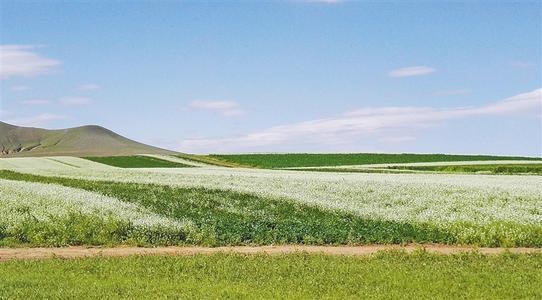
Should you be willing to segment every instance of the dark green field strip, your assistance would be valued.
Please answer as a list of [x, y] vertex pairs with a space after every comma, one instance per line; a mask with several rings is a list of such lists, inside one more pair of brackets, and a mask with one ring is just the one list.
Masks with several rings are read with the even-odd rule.
[[486, 256], [474, 254], [450, 255], [433, 255], [425, 253], [409, 254], [390, 252], [365, 257], [354, 257], [296, 254], [271, 256], [222, 254], [173, 257], [147, 256], [120, 258], [51, 259], [40, 261], [16, 261], [0, 262], [0, 298], [4, 299], [99, 299], [119, 298], [128, 299], [171, 298], [204, 299], [527, 299], [542, 299], [542, 255], [510, 255]]
[[399, 163], [432, 162], [457, 161], [501, 160], [542, 160], [542, 158], [501, 156], [475, 155], [457, 155], [435, 154], [389, 154], [367, 153], [333, 154], [314, 154], [293, 153], [289, 154], [242, 154], [222, 155], [214, 154], [209, 156], [227, 162], [264, 168], [310, 167], [327, 166], [353, 165], [370, 164]]
[[286, 170], [294, 171], [315, 172], [345, 173], [373, 173], [396, 174], [405, 174], [420, 173], [419, 171], [407, 169], [402, 169], [380, 168], [344, 168], [339, 167], [325, 168], [319, 168], [290, 168]]
[[471, 173], [480, 172], [494, 174], [542, 174], [542, 164], [489, 164], [487, 165], [465, 165], [443, 166], [394, 166], [388, 167], [388, 169], [401, 170], [430, 171], [456, 173], [454, 172]]
[[173, 156], [175, 156], [184, 159], [196, 162], [212, 165], [217, 166], [234, 168], [237, 167], [252, 167], [248, 165], [239, 164], [241, 163], [232, 162], [216, 158], [208, 155], [204, 155], [186, 154], [180, 153], [182, 154], [177, 154]]
[[[285, 199], [270, 199], [237, 192], [196, 188], [178, 188], [160, 185], [129, 183], [91, 181], [53, 177], [46, 177], [17, 173], [10, 171], [0, 171], [0, 178], [34, 182], [53, 183], [99, 193], [124, 201], [138, 204], [160, 215], [179, 220], [188, 220], [194, 223], [194, 228], [189, 228], [180, 233], [172, 231], [149, 231], [133, 233], [129, 224], [111, 222], [104, 224], [105, 232], [100, 230], [101, 226], [86, 226], [91, 220], [87, 217], [74, 216], [71, 220], [61, 220], [55, 225], [40, 223], [29, 216], [27, 221], [14, 231], [0, 230], [0, 245], [12, 245], [23, 244], [48, 246], [53, 245], [84, 245], [134, 243], [142, 245], [172, 245], [185, 244], [214, 246], [225, 245], [315, 244], [391, 244], [414, 243], [466, 244], [495, 247], [512, 247], [516, 246], [535, 247], [542, 247], [542, 229], [535, 225], [524, 225], [503, 222], [483, 228], [468, 224], [460, 224], [445, 231], [431, 224], [421, 224], [365, 219], [354, 214], [341, 211], [330, 211]], [[470, 230], [483, 230], [483, 239], [461, 240], [461, 231]], [[521, 230], [521, 235], [511, 237], [505, 233], [514, 230]], [[80, 231], [72, 232], [69, 226], [79, 228]]]
[[192, 167], [185, 164], [159, 159], [154, 157], [144, 156], [111, 156], [109, 157], [83, 157], [86, 159], [96, 162], [112, 166], [124, 168], [171, 168]]
[[327, 168], [298, 168], [288, 169], [294, 171], [334, 172], [347, 173], [375, 173], [398, 174], [428, 172], [445, 173], [472, 173], [495, 174], [515, 175], [520, 174], [538, 175], [542, 174], [542, 164], [490, 164], [486, 165], [466, 165], [444, 166], [392, 166], [380, 168], [343, 168], [339, 167]]

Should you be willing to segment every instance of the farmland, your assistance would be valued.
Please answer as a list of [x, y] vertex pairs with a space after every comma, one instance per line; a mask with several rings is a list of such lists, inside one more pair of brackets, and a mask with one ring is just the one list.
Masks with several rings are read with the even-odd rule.
[[[194, 246], [202, 247], [235, 246], [239, 247], [317, 245], [329, 248], [334, 246], [409, 245], [459, 247], [524, 247], [537, 250], [542, 248], [542, 193], [541, 176], [525, 170], [539, 170], [539, 161], [508, 159], [505, 163], [498, 159], [466, 161], [427, 162], [305, 167], [278, 170], [239, 167], [246, 162], [227, 162], [204, 156], [151, 154], [128, 157], [103, 157], [88, 159], [64, 156], [58, 157], [0, 158], [0, 247], [31, 247], [63, 247], [69, 251], [74, 246], [131, 249], [125, 247]], [[166, 297], [184, 296], [199, 298], [312, 298], [316, 297], [369, 298], [397, 298], [407, 295], [413, 298], [445, 298], [451, 296], [469, 298], [540, 298], [542, 254], [485, 254], [473, 253], [451, 254], [431, 254], [422, 250], [406, 253], [399, 250], [355, 256], [345, 256], [313, 253], [263, 254], [216, 253], [179, 256], [142, 256], [0, 261], [0, 298], [116, 297], [127, 298], [148, 298], [157, 293]], [[482, 174], [478, 171], [508, 175]]]
[[472, 173], [508, 174], [542, 174], [542, 164], [510, 164], [502, 163], [504, 164], [492, 165], [464, 165], [442, 166], [394, 166], [388, 167], [389, 169], [406, 170], [428, 171], [449, 172]]
[[[542, 214], [540, 207], [542, 189], [539, 176], [510, 175], [506, 176], [438, 174], [371, 174], [249, 169], [213, 167], [173, 168], [116, 168], [99, 164], [89, 166], [89, 161], [84, 159], [56, 157], [54, 166], [49, 158], [29, 158], [3, 159], [0, 163], [6, 171], [0, 173], [5, 189], [22, 190], [34, 196], [23, 194], [19, 198], [34, 199], [38, 205], [28, 204], [22, 208], [18, 199], [6, 203], [5, 212], [17, 212], [19, 220], [42, 220], [39, 224], [58, 221], [33, 217], [44, 213], [32, 211], [41, 207], [54, 207], [45, 204], [54, 195], [61, 193], [86, 195], [76, 198], [108, 196], [120, 203], [135, 205], [134, 210], [151, 219], [160, 218], [168, 224], [180, 224], [176, 227], [159, 227], [165, 232], [160, 239], [150, 238], [156, 230], [155, 225], [138, 226], [136, 221], [114, 213], [126, 209], [108, 209], [108, 219], [98, 218], [99, 222], [106, 220], [122, 221], [127, 232], [137, 232], [137, 236], [128, 235], [121, 230], [111, 230], [111, 234], [99, 241], [67, 236], [60, 232], [47, 231], [51, 239], [35, 238], [44, 235], [31, 230], [21, 233], [16, 221], [3, 225], [6, 243], [28, 243], [33, 245], [142, 244], [262, 245], [291, 243], [312, 244], [425, 243], [460, 244], [498, 247], [517, 246], [538, 247], [542, 246]], [[79, 205], [65, 206], [74, 208], [68, 216], [89, 215], [88, 211], [81, 211]], [[45, 194], [46, 189], [38, 184], [55, 187], [60, 190]], [[35, 168], [26, 168], [31, 163]]]
[[241, 154], [219, 155], [210, 155], [210, 157], [227, 162], [263, 168], [289, 168], [310, 167], [333, 166], [359, 165], [374, 164], [388, 164], [426, 162], [478, 161], [501, 160], [542, 160], [541, 158], [504, 156], [474, 155], [425, 154], [388, 154], [366, 153], [356, 153], [336, 154], [332, 153], [324, 154], [296, 153], [291, 153], [287, 154]]
[[373, 173], [380, 173], [391, 174], [396, 173], [400, 174], [413, 173], [438, 173], [442, 174], [447, 173], [493, 174], [506, 175], [534, 175], [542, 173], [542, 161], [524, 160], [513, 160], [501, 161], [497, 160], [495, 161], [462, 161], [444, 162], [422, 163], [396, 163], [357, 165], [335, 166], [306, 167], [290, 168], [285, 168], [289, 170], [327, 172]]

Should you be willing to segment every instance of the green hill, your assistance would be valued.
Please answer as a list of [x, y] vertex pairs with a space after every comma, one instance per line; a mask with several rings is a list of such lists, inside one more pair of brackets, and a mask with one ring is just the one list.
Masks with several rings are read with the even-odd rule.
[[151, 146], [134, 141], [117, 134], [114, 132], [100, 126], [91, 125], [65, 129], [51, 130], [29, 127], [22, 127], [0, 122], [0, 150], [1, 156], [49, 156], [56, 155], [79, 156], [107, 156], [145, 154], [177, 154], [175, 152]]

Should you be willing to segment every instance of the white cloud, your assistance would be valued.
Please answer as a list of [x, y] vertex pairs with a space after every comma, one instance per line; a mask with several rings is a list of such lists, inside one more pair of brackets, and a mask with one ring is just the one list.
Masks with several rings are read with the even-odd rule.
[[53, 114], [47, 113], [42, 113], [44, 114], [36, 115], [37, 116], [24, 117], [9, 119], [4, 122], [6, 122], [10, 124], [21, 126], [35, 126], [37, 127], [42, 126], [46, 124], [51, 121], [65, 119], [66, 117], [62, 115]]
[[29, 99], [31, 100], [26, 100], [20, 101], [21, 104], [30, 105], [45, 105], [50, 104], [50, 102], [49, 100], [41, 99]]
[[231, 101], [202, 101], [198, 100], [190, 103], [188, 109], [209, 111], [213, 112], [218, 113], [224, 116], [236, 116], [244, 114], [245, 112], [240, 106], [237, 102]]
[[15, 86], [11, 86], [10, 89], [12, 91], [18, 92], [22, 91], [26, 91], [30, 89], [30, 87], [29, 86], [21, 85], [13, 85]]
[[413, 67], [408, 67], [392, 70], [387, 74], [391, 77], [406, 77], [424, 75], [432, 73], [436, 71], [436, 69], [430, 67], [424, 66], [411, 66]]
[[96, 84], [90, 83], [86, 83], [88, 84], [83, 84], [78, 87], [79, 90], [84, 91], [93, 91], [100, 90], [101, 88], [101, 86]]
[[23, 77], [29, 77], [50, 72], [61, 63], [59, 61], [41, 56], [33, 51], [36, 47], [32, 45], [0, 45], [0, 78]]
[[92, 99], [87, 97], [82, 97], [74, 96], [76, 97], [71, 96], [69, 97], [64, 97], [59, 99], [60, 103], [64, 105], [70, 106], [74, 106], [87, 105], [92, 103]]
[[259, 149], [269, 152], [269, 146], [290, 144], [303, 145], [332, 145], [354, 143], [365, 137], [375, 137], [383, 142], [407, 142], [415, 138], [409, 135], [408, 139], [398, 137], [398, 133], [406, 131], [410, 132], [438, 125], [447, 120], [485, 115], [504, 115], [522, 113], [540, 113], [542, 106], [542, 88], [479, 107], [438, 108], [428, 107], [370, 107], [344, 113], [337, 116], [278, 126], [252, 133], [236, 137], [213, 139], [188, 139], [183, 141], [179, 147], [180, 151], [197, 152], [232, 152]]

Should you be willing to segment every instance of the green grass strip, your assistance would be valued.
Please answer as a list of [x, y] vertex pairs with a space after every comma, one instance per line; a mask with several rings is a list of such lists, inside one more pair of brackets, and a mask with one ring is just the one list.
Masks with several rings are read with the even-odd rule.
[[193, 167], [188, 165], [176, 162], [169, 161], [147, 156], [113, 156], [109, 157], [83, 157], [86, 159], [96, 162], [116, 167], [127, 168], [170, 168]]
[[434, 255], [423, 253], [409, 254], [389, 252], [365, 257], [349, 257], [297, 254], [271, 256], [265, 255], [245, 255], [223, 254], [174, 257], [146, 256], [119, 258], [52, 259], [40, 261], [16, 261], [0, 262], [0, 299], [95, 299], [116, 298], [135, 299], [166, 298], [209, 299], [406, 299], [542, 299], [542, 255], [509, 255], [486, 256], [474, 254], [450, 255]]

